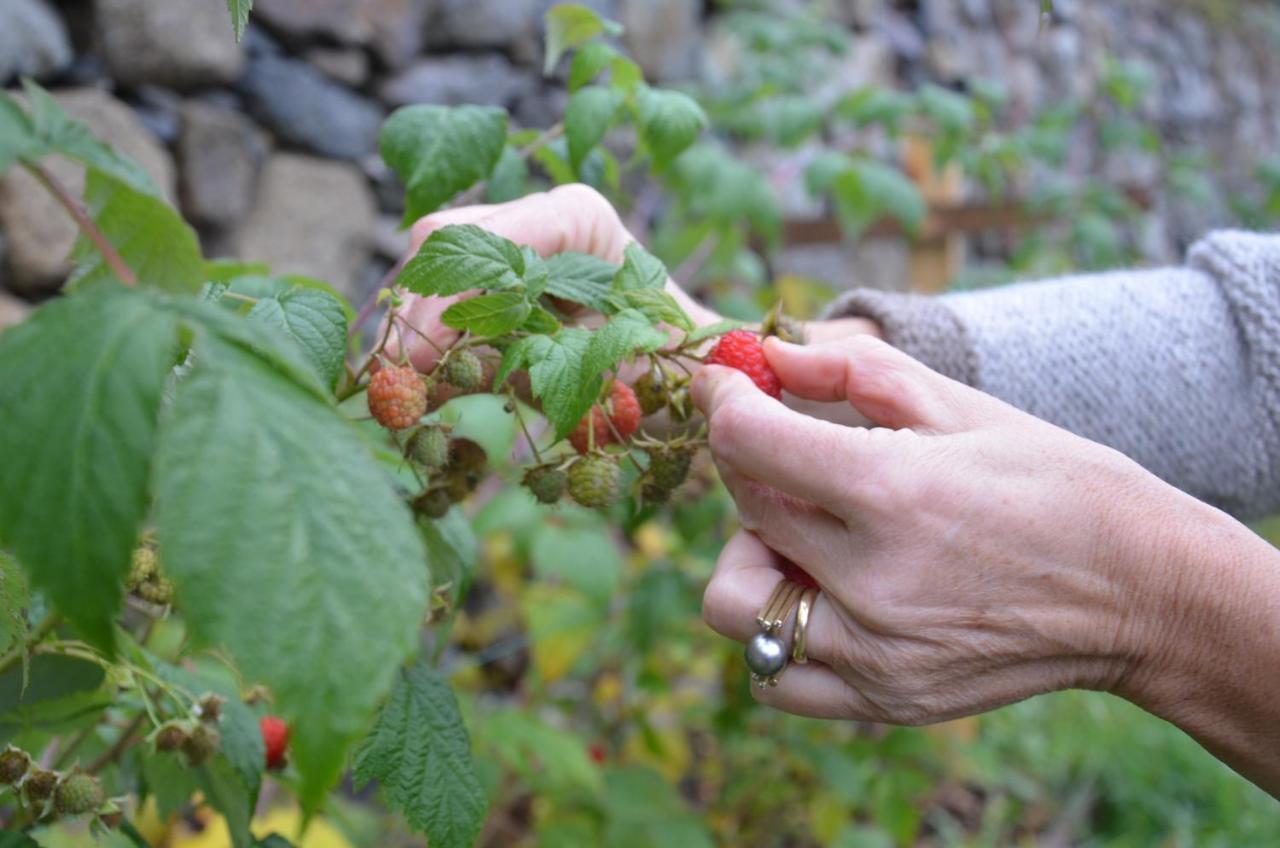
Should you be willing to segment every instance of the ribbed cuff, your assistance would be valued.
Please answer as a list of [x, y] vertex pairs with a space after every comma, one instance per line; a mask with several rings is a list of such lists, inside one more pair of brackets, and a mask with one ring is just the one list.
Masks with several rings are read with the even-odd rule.
[[867, 289], [857, 289], [843, 294], [824, 310], [823, 318], [861, 317], [872, 320], [878, 324], [888, 342], [939, 373], [971, 386], [977, 386], [979, 377], [976, 352], [959, 319], [939, 298], [927, 295], [894, 293]]

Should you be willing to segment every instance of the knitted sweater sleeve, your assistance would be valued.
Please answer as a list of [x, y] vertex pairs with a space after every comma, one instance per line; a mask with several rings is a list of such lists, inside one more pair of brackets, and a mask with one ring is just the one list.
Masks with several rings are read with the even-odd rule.
[[1280, 236], [1228, 231], [1212, 234], [1194, 246], [1184, 267], [1075, 277], [937, 297], [856, 290], [841, 297], [828, 312], [829, 317], [862, 316], [878, 321], [889, 341], [940, 372], [988, 392], [1043, 419], [1124, 452], [1157, 475], [1197, 497], [1240, 516], [1255, 516], [1280, 510]]

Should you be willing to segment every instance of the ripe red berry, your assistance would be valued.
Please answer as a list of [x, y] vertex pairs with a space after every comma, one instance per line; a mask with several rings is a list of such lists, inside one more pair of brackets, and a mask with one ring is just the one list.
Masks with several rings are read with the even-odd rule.
[[616, 380], [611, 387], [610, 397], [606, 404], [608, 416], [597, 405], [581, 420], [569, 438], [572, 445], [580, 454], [588, 452], [591, 442], [591, 429], [594, 428], [594, 446], [601, 447], [616, 442], [615, 433], [624, 440], [630, 438], [638, 429], [643, 413], [639, 402], [631, 387]]
[[271, 770], [279, 768], [284, 764], [289, 732], [287, 724], [281, 719], [275, 716], [267, 715], [260, 718], [260, 729], [265, 748], [265, 760], [267, 769]]
[[775, 398], [781, 398], [781, 382], [765, 358], [762, 343], [757, 335], [747, 330], [734, 330], [724, 335], [704, 359], [704, 363], [730, 367], [743, 372], [764, 392]]
[[597, 764], [603, 764], [607, 759], [607, 750], [602, 743], [596, 742], [590, 745], [588, 750], [591, 760]]
[[427, 391], [425, 385], [414, 368], [406, 367], [384, 367], [373, 375], [368, 386], [367, 397], [370, 413], [383, 426], [392, 430], [406, 429], [416, 424], [427, 409]]

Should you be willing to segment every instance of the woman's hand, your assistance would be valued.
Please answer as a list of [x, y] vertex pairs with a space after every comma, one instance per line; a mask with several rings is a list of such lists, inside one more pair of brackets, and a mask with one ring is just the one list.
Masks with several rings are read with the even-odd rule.
[[704, 614], [713, 629], [743, 642], [759, 631], [754, 618], [778, 579], [783, 557], [805, 569], [823, 589], [810, 619], [808, 656], [816, 662], [788, 667], [778, 686], [757, 693], [763, 702], [797, 714], [917, 725], [981, 712], [1043, 692], [1074, 687], [1126, 691], [1164, 659], [1183, 609], [1188, 577], [1162, 556], [1177, 547], [1170, 534], [1215, 512], [1163, 483], [1115, 451], [1067, 433], [932, 371], [882, 342], [863, 336], [825, 345], [798, 347], [769, 340], [766, 351], [787, 392], [810, 400], [847, 401], [879, 427], [847, 427], [801, 415], [759, 392], [743, 374], [707, 366], [695, 383], [695, 400], [708, 418], [712, 454], [739, 508], [744, 529], [727, 544], [705, 594]]
[[[611, 205], [597, 190], [576, 183], [502, 204], [469, 206], [435, 213], [419, 220], [412, 228], [410, 255], [416, 254], [422, 243], [435, 231], [449, 225], [473, 224], [521, 244], [530, 246], [544, 257], [564, 252], [587, 253], [616, 264], [621, 264], [625, 247], [634, 240]], [[408, 295], [400, 311], [399, 332], [390, 335], [386, 352], [394, 358], [400, 354], [400, 337], [414, 366], [422, 372], [431, 371], [439, 357], [439, 351], [455, 342], [459, 332], [443, 324], [440, 317], [452, 303], [476, 293], [445, 297]], [[693, 301], [669, 278], [665, 287], [699, 326], [720, 321], [720, 316]]]

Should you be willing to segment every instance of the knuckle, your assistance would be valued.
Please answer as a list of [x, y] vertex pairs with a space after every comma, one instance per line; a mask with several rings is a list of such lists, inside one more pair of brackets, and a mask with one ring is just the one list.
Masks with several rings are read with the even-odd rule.
[[726, 449], [730, 451], [737, 446], [749, 435], [752, 428], [753, 415], [749, 405], [743, 397], [739, 396], [730, 399], [722, 403], [714, 409], [708, 423], [710, 432], [709, 439], [713, 452]]
[[581, 183], [571, 183], [556, 187], [549, 192], [549, 196], [576, 206], [588, 207], [595, 211], [601, 211], [606, 208], [612, 211], [612, 206], [600, 192], [591, 186]]
[[705, 623], [713, 630], [722, 635], [728, 635], [727, 624], [731, 615], [729, 594], [720, 579], [713, 578], [708, 584], [704, 592], [702, 604], [702, 616]]

